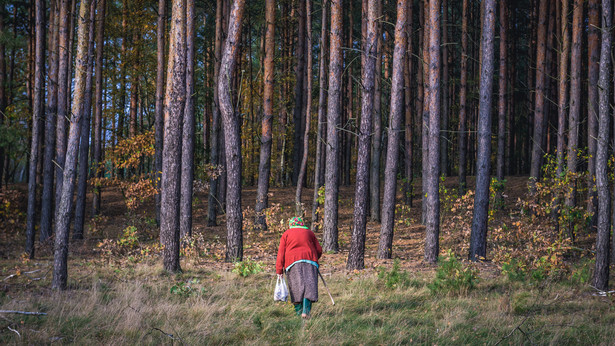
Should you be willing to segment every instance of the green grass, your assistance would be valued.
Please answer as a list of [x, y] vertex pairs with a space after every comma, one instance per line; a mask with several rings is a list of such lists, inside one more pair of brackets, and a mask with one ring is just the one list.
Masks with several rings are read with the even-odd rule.
[[[184, 265], [185, 273], [166, 276], [156, 264], [138, 264], [128, 268], [120, 268], [121, 274], [106, 266], [95, 267], [93, 274], [71, 284], [72, 289], [58, 293], [37, 293], [47, 282], [20, 292], [12, 292], [0, 300], [0, 308], [48, 312], [47, 316], [4, 315], [0, 322], [0, 344], [47, 344], [52, 342], [86, 344], [166, 344], [182, 342], [186, 344], [306, 344], [326, 345], [387, 344], [494, 344], [506, 337], [503, 344], [609, 344], [615, 340], [615, 312], [612, 298], [594, 297], [589, 286], [573, 288], [566, 282], [545, 283], [540, 286], [509, 281], [504, 275], [482, 278], [473, 290], [454, 294], [434, 295], [427, 286], [435, 277], [435, 272], [411, 273], [412, 284], [389, 286], [374, 272], [351, 274], [336, 273], [326, 279], [337, 303], [333, 306], [321, 284], [320, 301], [314, 305], [311, 319], [303, 321], [294, 314], [292, 305], [273, 301], [274, 275], [260, 272], [245, 278], [221, 269], [204, 269], [189, 263]], [[179, 282], [190, 283], [191, 294], [172, 293], [171, 288]], [[19, 336], [7, 328], [18, 330]]]

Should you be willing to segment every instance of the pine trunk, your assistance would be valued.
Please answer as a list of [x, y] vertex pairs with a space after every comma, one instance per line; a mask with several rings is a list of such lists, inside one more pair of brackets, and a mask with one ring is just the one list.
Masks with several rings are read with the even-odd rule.
[[491, 126], [492, 120], [491, 111], [494, 62], [494, 49], [493, 44], [495, 33], [495, 17], [496, 13], [495, 0], [486, 0], [484, 6], [485, 16], [483, 21], [481, 45], [481, 62], [479, 100], [478, 139], [476, 191], [474, 202], [474, 207], [469, 256], [471, 260], [475, 261], [486, 258], [486, 247], [489, 201], [491, 145]]
[[54, 249], [54, 259], [52, 288], [56, 290], [65, 290], [67, 286], [68, 270], [67, 272], [69, 230], [71, 215], [71, 207], [73, 196], [79, 145], [81, 120], [82, 114], [81, 110], [84, 106], [87, 62], [88, 33], [89, 25], [87, 18], [91, 0], [81, 0], [79, 13], [78, 36], [75, 75], [75, 90], [73, 98], [67, 147], [66, 158], [63, 173], [63, 183], [60, 202], [56, 219], [56, 231]]
[[467, 86], [468, 69], [468, 9], [468, 0], [463, 0], [462, 15], [461, 52], [461, 66], [460, 89], [459, 133], [458, 141], [459, 153], [458, 173], [459, 177], [459, 190], [460, 194], [465, 194], [467, 183], [467, 175], [466, 171], [467, 163], [467, 94], [468, 84]]
[[305, 8], [305, 0], [298, 0], [299, 7], [297, 11], [298, 23], [298, 33], [295, 51], [296, 64], [295, 73], [294, 105], [293, 114], [294, 127], [293, 148], [293, 162], [292, 185], [303, 183], [297, 181], [300, 168], [302, 153], [302, 145], [303, 123], [302, 116], [304, 101], [304, 86], [305, 64], [305, 25], [306, 21]]
[[587, 123], [588, 129], [588, 182], [588, 200], [587, 211], [591, 216], [591, 227], [596, 227], [597, 219], [597, 211], [598, 205], [595, 174], [596, 168], [596, 154], [597, 146], [596, 139], [598, 135], [598, 83], [599, 75], [600, 41], [599, 37], [600, 25], [600, 0], [589, 0], [588, 3], [588, 54], [588, 97], [587, 101], [588, 107], [588, 119]]
[[[165, 39], [166, 9], [167, 7], [166, 0], [158, 0], [158, 7], [157, 30], [157, 72], [156, 79], [155, 112], [155, 169], [156, 183], [159, 190], [160, 184], [162, 166], [164, 121], [163, 117], [164, 109], [164, 98], [165, 82], [164, 78], [165, 64]], [[156, 209], [156, 218], [157, 224], [160, 224], [160, 210], [161, 194], [157, 193], [155, 197]]]
[[506, 102], [507, 80], [507, 38], [508, 6], [506, 1], [500, 1], [500, 31], [499, 54], [499, 74], [498, 111], [498, 135], [497, 148], [496, 175], [497, 179], [501, 182], [504, 178], [504, 169], [506, 130], [506, 115], [507, 106]]
[[[382, 51], [383, 44], [382, 31], [382, 23], [377, 22], [376, 31], [377, 43], [376, 52], [377, 56], [376, 59], [374, 89], [373, 133], [372, 137], [370, 177], [370, 217], [371, 221], [379, 223], [381, 219], [380, 210], [380, 193], [381, 189], [380, 182], [380, 166], [382, 145], [382, 135], [381, 98], [382, 92], [381, 87]], [[377, 15], [379, 18], [382, 14], [382, 3], [377, 1]]]

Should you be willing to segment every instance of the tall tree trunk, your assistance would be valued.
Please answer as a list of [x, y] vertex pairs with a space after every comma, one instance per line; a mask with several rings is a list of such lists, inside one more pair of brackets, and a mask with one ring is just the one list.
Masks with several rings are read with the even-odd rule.
[[441, 49], [442, 68], [441, 75], [442, 80], [441, 97], [441, 119], [440, 160], [440, 175], [449, 176], [448, 162], [449, 150], [449, 72], [448, 31], [448, 0], [442, 0], [441, 33], [442, 40]]
[[[94, 131], [93, 140], [93, 161], [95, 178], [102, 178], [104, 169], [102, 162], [102, 144], [103, 140], [102, 127], [103, 119], [102, 115], [103, 111], [103, 80], [102, 76], [103, 62], [104, 36], [104, 27], [106, 4], [106, 0], [100, 0], [97, 7], [96, 40], [96, 57], [95, 68], [96, 88], [95, 92], [96, 96], [95, 110], [93, 130]], [[100, 213], [102, 188], [101, 184], [97, 184], [93, 190], [94, 193], [92, 201], [92, 215], [97, 215]], [[159, 200], [159, 194], [156, 194], [156, 199]], [[155, 172], [159, 172], [158, 167]]]
[[[382, 23], [377, 21], [376, 31], [377, 43], [376, 52], [377, 56], [375, 70], [374, 93], [373, 129], [371, 153], [370, 182], [370, 220], [376, 222], [380, 222], [381, 218], [380, 211], [380, 171], [382, 132], [381, 121], [381, 97], [382, 93], [381, 86], [382, 52], [383, 43], [382, 32]], [[382, 16], [382, 3], [377, 1], [377, 17]]]
[[467, 185], [466, 173], [467, 161], [467, 97], [468, 53], [468, 0], [463, 0], [462, 12], [461, 55], [461, 66], [460, 89], [459, 133], [458, 139], [459, 155], [458, 172], [459, 178], [459, 188], [460, 194], [465, 194], [465, 190]]
[[[219, 70], [221, 58], [221, 50], [224, 43], [223, 24], [223, 0], [217, 0], [216, 5], [216, 22], [215, 33], [214, 56], [214, 63], [213, 114], [211, 130], [211, 154], [210, 161], [213, 166], [218, 167], [221, 165], [220, 152], [223, 151], [220, 147], [221, 140], [220, 131], [220, 126], [221, 117], [220, 113], [218, 92]], [[208, 226], [214, 226], [217, 222], [217, 213], [221, 206], [218, 188], [222, 180], [221, 176], [211, 178], [208, 200]], [[222, 171], [222, 175], [226, 174]]]
[[266, 6], [265, 51], [263, 81], [264, 85], [263, 96], [263, 110], [264, 112], [262, 121], [261, 140], [259, 163], [258, 184], [255, 211], [255, 226], [263, 231], [267, 229], [266, 219], [264, 211], [268, 206], [268, 202], [269, 184], [271, 172], [272, 127], [273, 123], [274, 72], [275, 36], [275, 5], [274, 0], [266, 0]]
[[535, 95], [532, 148], [530, 175], [531, 192], [535, 193], [535, 184], [540, 178], [540, 172], [542, 157], [545, 151], [542, 145], [545, 132], [543, 120], [545, 109], [545, 103], [546, 61], [546, 44], [548, 12], [548, 0], [540, 0], [538, 19], [537, 41], [536, 62], [536, 91]]
[[35, 7], [35, 51], [34, 82], [32, 132], [32, 143], [30, 149], [28, 191], [27, 220], [26, 233], [27, 237], [26, 244], [26, 252], [30, 258], [34, 258], [34, 252], [36, 205], [36, 195], [37, 181], [36, 177], [37, 165], [39, 158], [39, 146], [41, 146], [39, 133], [41, 129], [42, 124], [41, 120], [44, 114], [44, 106], [43, 99], [45, 90], [44, 81], [45, 65], [44, 61], [45, 55], [45, 37], [46, 33], [45, 18], [45, 0], [36, 0]]
[[302, 133], [303, 125], [302, 114], [304, 102], [303, 94], [304, 88], [305, 60], [305, 28], [306, 18], [304, 0], [298, 0], [299, 6], [297, 11], [298, 23], [298, 33], [296, 45], [295, 56], [297, 60], [297, 64], [295, 70], [295, 80], [294, 99], [295, 103], [293, 111], [294, 129], [293, 152], [293, 161], [292, 184], [303, 183], [297, 181], [300, 168], [300, 164], [302, 155]]
[[413, 73], [413, 67], [412, 58], [413, 54], [412, 39], [413, 29], [412, 25], [413, 11], [413, 1], [409, 1], [407, 10], [408, 24], [406, 27], [407, 43], [407, 58], [404, 67], [405, 94], [404, 98], [405, 126], [404, 158], [405, 166], [404, 203], [412, 208], [413, 196], [413, 147], [414, 143], [413, 132], [412, 87], [411, 80]]
[[[574, 0], [573, 11], [572, 38], [570, 73], [571, 77], [570, 82], [570, 97], [568, 143], [568, 152], [567, 169], [573, 177], [576, 175], [578, 161], [577, 156], [579, 125], [580, 109], [581, 101], [581, 78], [580, 74], [582, 59], [581, 61], [583, 9], [583, 4], [582, 0]], [[576, 204], [576, 180], [572, 180], [570, 189], [571, 191], [566, 197], [566, 208], [573, 208]], [[571, 225], [567, 226], [569, 237], [574, 240], [574, 233]]]
[[43, 160], [43, 189], [41, 201], [41, 210], [40, 241], [44, 242], [52, 235], [52, 221], [54, 213], [54, 209], [53, 205], [54, 199], [54, 177], [55, 173], [54, 156], [56, 138], [55, 133], [57, 106], [58, 56], [59, 8], [60, 0], [54, 0], [50, 7], [50, 17], [49, 22], [51, 27], [48, 46], [49, 48], [48, 61], [49, 59], [47, 105], [45, 120], [45, 146]]
[[591, 217], [591, 227], [596, 227], [597, 223], [597, 211], [598, 205], [595, 173], [596, 167], [596, 153], [597, 147], [596, 139], [598, 135], [598, 88], [599, 68], [600, 50], [599, 31], [600, 19], [599, 15], [600, 11], [600, 0], [589, 0], [588, 5], [588, 15], [589, 19], [588, 26], [588, 104], [588, 171], [588, 201], [587, 210]]
[[179, 228], [181, 164], [181, 140], [183, 116], [186, 97], [186, 9], [184, 0], [173, 0], [169, 45], [169, 59], [167, 69], [164, 115], [164, 138], [161, 189], [161, 207], [160, 238], [163, 248], [163, 261], [164, 269], [169, 272], [176, 272], [181, 271], [179, 259], [179, 241], [180, 235]]
[[599, 99], [599, 128], [597, 144], [596, 171], [596, 183], [598, 191], [598, 199], [599, 203], [598, 214], [598, 227], [596, 245], [596, 256], [594, 280], [594, 287], [605, 292], [608, 288], [609, 270], [609, 260], [610, 212], [610, 195], [607, 171], [608, 152], [610, 127], [609, 123], [611, 114], [609, 102], [610, 92], [611, 43], [612, 32], [612, 2], [609, 0], [602, 0], [602, 38], [601, 43], [600, 66], [598, 85]]
[[496, 168], [496, 178], [501, 181], [504, 179], [504, 169], [506, 129], [506, 115], [507, 106], [506, 102], [507, 80], [508, 75], [507, 70], [507, 40], [508, 5], [506, 1], [500, 1], [500, 31], [499, 54], [499, 78], [498, 107], [498, 146]]
[[340, 115], [340, 111], [342, 60], [341, 51], [342, 29], [342, 15], [341, 0], [331, 0], [331, 21], [329, 75], [329, 94], [327, 112], [327, 141], [326, 160], [325, 189], [324, 218], [323, 236], [324, 244], [323, 248], [326, 251], [338, 252], [338, 207], [339, 185], [338, 179], [339, 175], [339, 147], [338, 130]]
[[[0, 44], [0, 112], [4, 114], [6, 106], [7, 98], [6, 81], [7, 77], [6, 68], [6, 46], [4, 40]], [[5, 158], [5, 151], [4, 146], [0, 146], [0, 191], [2, 188], [2, 183], [5, 172], [7, 174], [9, 173], [4, 170], [5, 163], [9, 163], [9, 158]], [[5, 29], [4, 20], [6, 10], [4, 4], [0, 10], [0, 34], [8, 37], [8, 34]], [[0, 116], [0, 126], [2, 126], [4, 122], [4, 116]]]
[[[156, 81], [155, 126], [155, 173], [158, 190], [160, 188], [160, 183], [162, 167], [162, 162], [164, 122], [163, 115], [164, 109], [164, 96], [165, 82], [164, 78], [165, 64], [165, 41], [166, 33], [165, 31], [167, 0], [158, 0], [158, 7], [157, 30], [157, 70]], [[156, 219], [158, 224], [160, 224], [160, 212], [161, 194], [157, 193], [155, 198], [156, 210]]]
[[[353, 109], [354, 104], [353, 97], [353, 53], [354, 48], [353, 29], [354, 25], [353, 20], [353, 1], [351, 0], [347, 2], [348, 8], [348, 23], [347, 48], [345, 51], [345, 56], [346, 60], [345, 67], [347, 77], [346, 88], [346, 103], [342, 102], [342, 109], [345, 105], [345, 110], [341, 115], [346, 117], [342, 121], [342, 127], [348, 130], [353, 127], [353, 118], [354, 120]], [[352, 149], [352, 143], [353, 139], [349, 131], [341, 131], [342, 142], [340, 154], [342, 171], [341, 174], [341, 180], [342, 184], [348, 186], [350, 184]]]
[[302, 158], [297, 183], [295, 202], [297, 215], [304, 215], [304, 209], [301, 202], [301, 198], [303, 185], [307, 172], [307, 163], [309, 147], [309, 135], [311, 118], [312, 100], [312, 50], [311, 15], [311, 0], [305, 0], [306, 4], [305, 10], [306, 16], [306, 44], [307, 50], [306, 58], [307, 62], [306, 71], [306, 90], [307, 88], [305, 104], [306, 102], [305, 119], [305, 128], [303, 138]]
[[129, 137], [134, 137], [137, 133], [137, 127], [138, 121], [137, 117], [138, 113], [139, 78], [139, 30], [138, 26], [132, 27], [132, 52], [131, 56], [132, 60], [132, 69], [130, 79], [129, 126]]
[[[558, 126], [557, 139], [556, 160], [557, 164], [556, 171], [556, 176], [561, 177], [564, 170], [565, 133], [566, 129], [566, 114], [568, 99], [567, 87], [568, 85], [568, 68], [570, 44], [570, 32], [568, 22], [568, 14], [569, 10], [568, 1], [562, 1], [560, 24], [561, 28], [562, 44], [560, 49], [559, 64], [559, 74], [558, 81], [559, 85], [558, 96]], [[559, 197], [554, 195], [554, 210], [553, 215], [557, 224], [559, 204]]]
[[195, 5], [194, 0], [186, 0], [186, 81], [186, 96], [185, 107], [183, 115], [181, 158], [180, 217], [180, 237], [192, 237], [192, 216], [193, 212], [192, 208], [193, 194], [194, 166], [194, 145], [195, 127], [194, 104], [193, 98], [194, 90], [194, 52], [195, 26], [194, 21], [195, 17], [194, 8]]
[[367, 213], [367, 207], [369, 191], [369, 163], [370, 137], [372, 130], [372, 119], [374, 99], [374, 86], [377, 45], [377, 7], [376, 0], [367, 0], [367, 6], [366, 31], [363, 48], [363, 62], [362, 80], [361, 119], [358, 142], [357, 157], [357, 168], [354, 207], [353, 225], [351, 241], [347, 264], [347, 270], [359, 270], [364, 268], [364, 259]]
[[68, 116], [68, 96], [66, 95], [71, 93], [68, 85], [69, 59], [68, 60], [69, 52], [68, 48], [69, 42], [69, 24], [71, 17], [69, 14], [70, 4], [69, 0], [60, 0], [58, 43], [58, 87], [57, 91], [58, 95], [57, 101], [56, 136], [55, 170], [56, 174], [55, 210], [56, 218], [59, 210], [63, 184], [63, 175], [65, 156], [67, 146], [66, 139], [66, 120]]
[[[422, 127], [422, 208], [421, 223], [426, 225], [427, 215], [427, 199], [429, 179], [429, 151], [430, 147], [429, 136], [429, 125], [430, 117], [429, 115], [431, 98], [429, 87], [430, 59], [429, 55], [430, 33], [430, 27], [429, 20], [430, 15], [429, 10], [429, 4], [423, 6], [423, 22], [424, 22], [422, 54], [423, 58], [423, 92]], [[437, 174], [439, 173], [439, 168]]]
[[92, 107], [92, 70], [94, 62], [94, 34], [96, 11], [96, 1], [92, 1], [90, 7], [90, 13], [88, 34], [87, 69], [86, 73], [85, 92], [83, 106], [80, 111], [82, 112], [81, 119], [82, 118], [79, 149], [79, 164], [78, 162], [79, 175], [76, 200], [75, 205], [75, 215], [73, 235], [73, 239], [83, 239], [85, 219], [85, 214], [88, 170], [89, 159], [88, 155], [89, 151], [90, 131]]
[[389, 259], [392, 255], [392, 247], [394, 226], [397, 174], [402, 115], [404, 94], [404, 76], [405, 54], [407, 47], [406, 27], [407, 25], [407, 0], [397, 0], [397, 20], [395, 28], [395, 41], [393, 61], [396, 62], [393, 67], [389, 123], [388, 130], [387, 153], [385, 167], [385, 172], [384, 193], [382, 211], [382, 221], [378, 251], [378, 258], [383, 259]]
[[231, 92], [231, 85], [232, 79], [231, 74], [235, 67], [242, 20], [245, 6], [245, 0], [234, 0], [229, 19], [227, 40], [224, 45], [220, 67], [220, 78], [217, 85], [221, 112], [224, 129], [227, 178], [226, 195], [227, 239], [226, 261], [233, 262], [242, 260], [243, 252], [242, 218], [241, 201], [241, 151], [239, 129], [239, 119], [233, 107]]
[[427, 175], [426, 214], [426, 230], [425, 253], [425, 261], [429, 263], [436, 263], [439, 252], [439, 234], [440, 212], [439, 189], [439, 168], [440, 114], [440, 53], [439, 49], [440, 45], [440, 21], [439, 17], [440, 7], [440, 0], [430, 0], [429, 5], [429, 23], [428, 27], [429, 33], [429, 78], [428, 82], [429, 98], [429, 110], [428, 141], [429, 147]]
[[54, 248], [54, 260], [52, 288], [56, 290], [65, 290], [67, 286], [68, 239], [71, 215], [71, 206], [73, 197], [80, 135], [81, 110], [84, 106], [87, 62], [88, 35], [89, 25], [87, 18], [91, 0], [81, 0], [79, 13], [78, 38], [75, 74], [75, 89], [72, 106], [66, 157], [63, 173], [63, 183], [60, 203], [56, 220], [56, 232]]
[[323, 137], [325, 129], [325, 121], [326, 113], [325, 106], [327, 95], [327, 67], [326, 60], [328, 43], [327, 36], [327, 12], [328, 6], [326, 0], [322, 0], [321, 32], [320, 45], [321, 49], [320, 53], [319, 70], [319, 89], [318, 112], [318, 119], [317, 132], [316, 147], [314, 189], [312, 209], [312, 230], [315, 231], [315, 223], [318, 219], [317, 210], [319, 206], [319, 197], [318, 193], [324, 182], [324, 171], [323, 152]]
[[491, 146], [491, 126], [492, 120], [491, 111], [494, 62], [494, 49], [493, 44], [495, 33], [495, 17], [496, 13], [495, 0], [486, 0], [484, 4], [484, 11], [485, 15], [482, 28], [481, 51], [480, 91], [478, 140], [476, 191], [475, 195], [469, 256], [471, 260], [476, 261], [486, 257], [486, 245], [489, 201]]

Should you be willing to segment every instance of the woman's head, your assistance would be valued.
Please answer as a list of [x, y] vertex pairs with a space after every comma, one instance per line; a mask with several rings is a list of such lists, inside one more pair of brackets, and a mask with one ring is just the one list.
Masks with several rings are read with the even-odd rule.
[[300, 217], [292, 217], [289, 221], [289, 228], [307, 228], [302, 218]]

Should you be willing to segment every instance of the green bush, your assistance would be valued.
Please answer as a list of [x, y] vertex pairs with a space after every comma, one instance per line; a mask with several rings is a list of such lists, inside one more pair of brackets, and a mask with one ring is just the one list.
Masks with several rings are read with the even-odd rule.
[[436, 276], [432, 283], [427, 286], [433, 294], [442, 293], [464, 293], [474, 288], [478, 282], [478, 272], [476, 269], [463, 265], [457, 257], [450, 251], [449, 252], [447, 257], [439, 256], [439, 266], [436, 272]]
[[200, 291], [194, 286], [200, 282], [198, 279], [193, 279], [186, 282], [179, 282], [174, 285], [170, 288], [170, 293], [182, 297], [196, 296], [203, 292], [204, 290], [202, 287]]
[[525, 266], [521, 262], [516, 259], [510, 259], [509, 261], [505, 261], [502, 265], [502, 274], [506, 275], [509, 281], [524, 281], [526, 275]]
[[245, 260], [235, 263], [234, 268], [232, 272], [237, 274], [242, 277], [245, 277], [265, 271], [261, 262], [251, 260], [250, 258], [246, 258]]
[[406, 271], [400, 270], [399, 264], [399, 260], [396, 259], [390, 271], [388, 271], [383, 267], [379, 268], [378, 277], [378, 281], [385, 284], [383, 285], [390, 289], [399, 287], [408, 286], [410, 281], [408, 277], [408, 273]]

